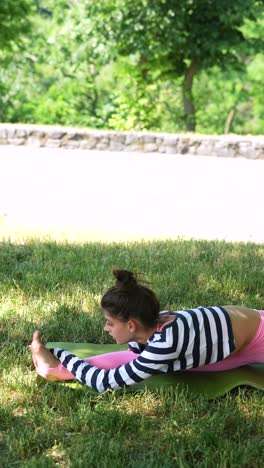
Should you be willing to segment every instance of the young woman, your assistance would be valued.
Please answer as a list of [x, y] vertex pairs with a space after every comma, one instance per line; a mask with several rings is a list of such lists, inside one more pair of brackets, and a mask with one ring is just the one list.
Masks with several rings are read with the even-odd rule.
[[81, 359], [66, 350], [57, 348], [48, 350], [42, 342], [38, 332], [34, 333], [31, 348], [34, 363], [38, 373], [49, 380], [59, 380], [76, 379], [101, 393], [109, 388], [115, 389], [135, 384], [153, 375], [161, 373], [169, 373], [183, 370], [194, 371], [221, 371], [256, 362], [264, 362], [264, 311], [230, 305], [226, 306], [202, 307], [179, 311], [160, 311], [160, 304], [153, 291], [139, 283], [135, 274], [125, 270], [113, 270], [117, 283], [102, 296], [101, 305], [106, 320], [104, 330], [109, 333], [118, 344], [128, 343], [129, 350]]

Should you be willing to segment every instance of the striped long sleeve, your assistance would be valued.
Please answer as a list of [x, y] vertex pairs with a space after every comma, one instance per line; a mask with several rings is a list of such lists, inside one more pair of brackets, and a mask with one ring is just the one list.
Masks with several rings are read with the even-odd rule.
[[67, 351], [59, 348], [55, 348], [51, 351], [60, 361], [76, 378], [76, 379], [99, 392], [103, 392], [109, 388], [114, 389], [118, 389], [138, 383], [151, 376], [163, 372], [167, 372], [168, 368], [167, 361], [156, 360], [147, 358], [144, 357], [144, 351], [137, 359], [113, 369], [108, 370], [100, 369], [90, 364]]
[[[69, 371], [81, 382], [99, 392], [103, 392], [109, 388], [118, 389], [138, 383], [156, 374], [172, 372], [198, 367], [225, 359], [235, 348], [231, 323], [228, 313], [221, 307], [200, 308], [174, 312], [174, 320], [162, 327], [162, 331], [157, 331], [149, 339], [145, 348], [137, 358], [130, 362], [110, 370], [99, 369], [65, 350], [56, 348], [51, 351]], [[136, 351], [137, 343], [131, 343], [129, 348]]]

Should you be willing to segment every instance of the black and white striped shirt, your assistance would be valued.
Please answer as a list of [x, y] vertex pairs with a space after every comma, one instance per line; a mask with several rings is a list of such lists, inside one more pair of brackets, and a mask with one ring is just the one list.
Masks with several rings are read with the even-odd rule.
[[[223, 360], [235, 350], [235, 345], [230, 318], [226, 310], [222, 307], [200, 307], [189, 310], [170, 312], [171, 320], [149, 338], [145, 347], [140, 344], [133, 342], [129, 343], [129, 348], [140, 356], [128, 363], [109, 370], [99, 369], [89, 364], [66, 350], [56, 348], [51, 351], [60, 361], [79, 381], [96, 390], [102, 392], [109, 388], [116, 389], [136, 384], [153, 375], [194, 368]], [[169, 314], [165, 310], [162, 314]]]

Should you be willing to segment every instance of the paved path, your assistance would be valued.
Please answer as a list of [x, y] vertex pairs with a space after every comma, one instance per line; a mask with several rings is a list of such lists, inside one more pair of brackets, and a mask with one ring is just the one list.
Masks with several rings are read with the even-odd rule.
[[110, 241], [185, 237], [189, 238], [220, 239], [235, 241], [264, 242], [264, 160], [233, 159], [182, 155], [172, 155], [104, 152], [23, 147], [0, 146], [0, 235], [10, 235], [39, 233], [65, 237], [69, 239]]

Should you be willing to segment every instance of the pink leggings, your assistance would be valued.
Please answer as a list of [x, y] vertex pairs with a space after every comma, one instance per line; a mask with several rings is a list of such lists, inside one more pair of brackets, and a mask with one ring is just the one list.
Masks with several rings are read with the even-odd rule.
[[88, 362], [92, 365], [102, 369], [111, 369], [127, 363], [139, 357], [139, 354], [137, 354], [129, 350], [125, 350], [123, 351], [119, 351], [103, 354], [90, 357], [84, 359], [84, 361]]
[[[103, 354], [93, 356], [82, 359], [86, 362], [100, 369], [108, 370], [119, 366], [127, 363], [137, 358], [139, 355], [132, 352], [133, 351], [120, 351]], [[47, 368], [46, 366], [36, 367], [37, 373], [43, 377], [49, 379], [50, 376], [55, 376], [61, 380], [72, 380], [76, 377], [61, 364], [60, 364], [55, 368]]]
[[[264, 363], [264, 311], [259, 311], [261, 319], [258, 329], [255, 336], [243, 350], [219, 362], [203, 366], [193, 369], [188, 369], [188, 371], [222, 371], [253, 363]], [[129, 351], [120, 351], [98, 355], [86, 358], [85, 361], [92, 365], [102, 369], [111, 369], [127, 363], [137, 358], [139, 355]], [[45, 369], [45, 377], [54, 373], [61, 379], [74, 379], [74, 376], [61, 364], [56, 368]]]

